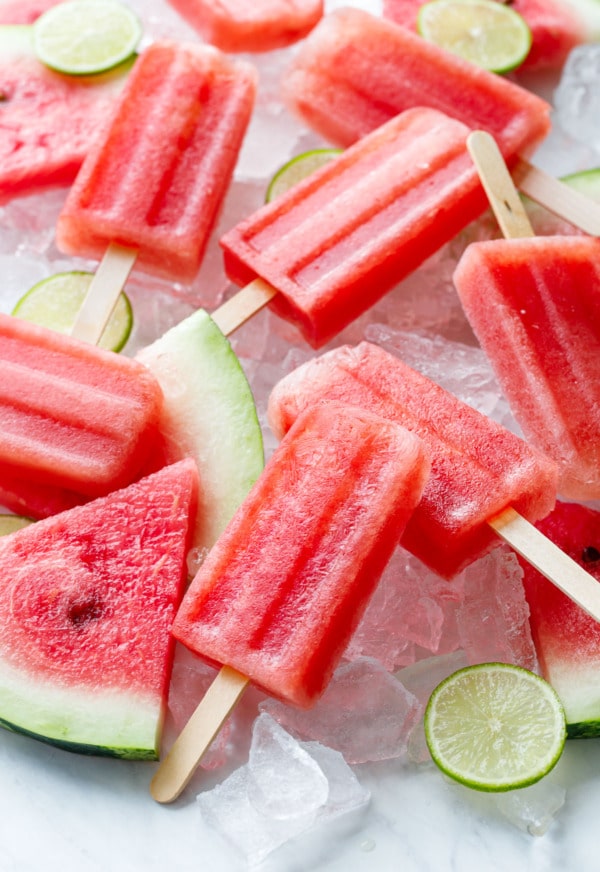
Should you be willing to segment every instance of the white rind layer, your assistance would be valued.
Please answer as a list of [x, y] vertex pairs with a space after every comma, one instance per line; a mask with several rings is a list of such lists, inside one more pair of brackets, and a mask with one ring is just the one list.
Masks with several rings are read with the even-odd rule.
[[262, 435], [251, 390], [239, 361], [227, 339], [204, 310], [198, 310], [138, 353], [138, 359], [149, 368], [161, 385], [165, 398], [160, 428], [168, 443], [169, 461], [175, 461], [191, 455], [196, 461], [200, 480], [200, 499], [192, 547], [202, 551], [212, 547], [262, 470], [264, 463]]
[[159, 738], [164, 714], [161, 700], [134, 693], [101, 687], [102, 675], [98, 679], [98, 686], [80, 685], [61, 685], [44, 676], [38, 680], [31, 674], [0, 661], [0, 720], [4, 726], [77, 751], [136, 759], [157, 759]]

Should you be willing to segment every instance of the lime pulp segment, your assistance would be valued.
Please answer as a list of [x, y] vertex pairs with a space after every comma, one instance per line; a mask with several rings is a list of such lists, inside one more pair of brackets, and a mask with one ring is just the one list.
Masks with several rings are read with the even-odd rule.
[[508, 5], [491, 0], [432, 0], [420, 7], [417, 21], [418, 31], [424, 38], [478, 66], [497, 73], [507, 72], [518, 67], [525, 59], [531, 47], [532, 37], [529, 27], [523, 17]]
[[47, 10], [33, 24], [33, 40], [34, 50], [39, 60], [47, 66], [59, 72], [74, 75], [90, 75], [104, 72], [117, 66], [134, 54], [142, 34], [140, 21], [131, 9], [117, 0], [67, 0]]
[[[93, 278], [93, 273], [74, 271], [55, 274], [37, 283], [18, 301], [11, 313], [15, 316], [66, 334], [70, 333], [80, 308]], [[132, 330], [133, 314], [130, 301], [122, 291], [98, 344], [102, 347], [114, 351], [120, 351], [126, 343]]]
[[458, 670], [438, 685], [431, 696], [425, 712], [425, 735], [433, 760], [445, 774], [469, 787], [484, 791], [505, 791], [527, 786], [539, 780], [551, 770], [561, 756], [566, 738], [566, 725], [563, 707], [555, 691], [543, 678], [520, 667], [502, 663], [487, 663]]

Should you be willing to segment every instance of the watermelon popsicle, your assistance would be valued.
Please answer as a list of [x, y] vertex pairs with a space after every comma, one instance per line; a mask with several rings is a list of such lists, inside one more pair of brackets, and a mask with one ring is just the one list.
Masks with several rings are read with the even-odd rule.
[[56, 237], [59, 248], [64, 252], [102, 260], [79, 317], [77, 333], [95, 341], [131, 268], [137, 262], [142, 269], [177, 281], [190, 282], [198, 271], [208, 239], [229, 184], [253, 106], [256, 83], [256, 71], [248, 63], [233, 61], [212, 46], [156, 41], [140, 54], [107, 126], [90, 151], [72, 187], [58, 219]]
[[431, 457], [432, 471], [421, 501], [409, 521], [399, 543], [443, 577], [449, 578], [503, 540], [600, 621], [600, 588], [589, 575], [536, 531], [532, 523], [550, 513], [556, 499], [557, 467], [552, 460], [503, 427], [490, 420], [376, 345], [364, 342], [355, 347], [341, 346], [304, 364], [277, 383], [269, 399], [269, 418], [275, 434], [285, 433], [301, 413], [318, 403], [343, 402], [363, 408], [402, 425], [422, 439]]
[[323, 14], [323, 0], [305, 0], [291, 3], [287, 0], [253, 0], [252, 4], [244, 0], [221, 0], [217, 3], [212, 0], [167, 0], [199, 34], [201, 38], [227, 52], [266, 52], [289, 45], [306, 36]]
[[334, 144], [348, 146], [398, 113], [415, 106], [427, 106], [437, 109], [475, 129], [487, 130], [495, 137], [521, 191], [590, 234], [600, 235], [600, 207], [526, 161], [550, 130], [549, 107], [545, 101], [505, 78], [486, 71], [428, 42], [406, 28], [358, 9], [341, 8], [324, 17], [300, 47], [282, 81], [283, 96], [289, 107], [310, 127]]
[[175, 637], [209, 662], [222, 666], [217, 679], [180, 735], [154, 777], [151, 790], [156, 801], [171, 802], [186, 785], [205, 748], [250, 679], [273, 695], [306, 708], [313, 704], [325, 688], [420, 496], [429, 471], [429, 460], [419, 440], [403, 428], [364, 411], [338, 404], [308, 410], [280, 443], [258, 481], [202, 565], [185, 596], [172, 628]]
[[[0, 361], [2, 372], [0, 384], [0, 501], [17, 512], [41, 516], [103, 494], [131, 483], [160, 448], [158, 425], [163, 397], [158, 381], [141, 363], [11, 316], [0, 314]], [[30, 505], [27, 497], [31, 489], [39, 502]]]
[[468, 127], [436, 110], [418, 107], [400, 114], [360, 140], [322, 168], [238, 224], [221, 239], [227, 273], [237, 284], [251, 284], [212, 315], [227, 334], [241, 323], [240, 305], [247, 293], [251, 304], [244, 318], [271, 300], [274, 311], [296, 324], [310, 344], [317, 348], [332, 338], [486, 208], [485, 195], [466, 149]]
[[600, 356], [600, 339], [597, 326], [600, 316], [600, 240], [583, 236], [534, 237], [533, 231], [494, 141], [485, 133], [473, 133], [469, 142], [506, 239], [472, 243], [464, 252], [454, 274], [454, 282], [464, 310], [481, 345], [490, 360], [501, 387], [527, 439], [556, 461], [560, 471], [559, 494], [571, 499], [587, 500], [600, 498]]

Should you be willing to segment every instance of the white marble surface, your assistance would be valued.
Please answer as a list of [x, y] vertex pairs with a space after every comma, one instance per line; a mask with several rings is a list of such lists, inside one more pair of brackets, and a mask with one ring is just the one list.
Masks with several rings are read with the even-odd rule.
[[[306, 834], [277, 850], [260, 866], [261, 872], [381, 872], [504, 872], [509, 869], [543, 872], [587, 868], [597, 849], [597, 810], [600, 799], [600, 747], [597, 741], [570, 742], [552, 778], [567, 788], [567, 803], [547, 832], [538, 837], [523, 833], [492, 810], [487, 798], [445, 782], [432, 766], [419, 768], [396, 761], [355, 767], [359, 780], [373, 792], [368, 809]], [[0, 817], [1, 869], [5, 872], [76, 872], [144, 870], [152, 872], [171, 867], [181, 872], [204, 869], [213, 872], [241, 872], [247, 868], [245, 862], [202, 822], [194, 796], [203, 787], [199, 777], [174, 806], [160, 807], [151, 800], [147, 789], [154, 765], [79, 757], [12, 734], [0, 734]]]
[[[447, 783], [432, 765], [419, 767], [401, 760], [354, 767], [358, 778], [373, 793], [369, 806], [362, 812], [315, 829], [275, 852], [259, 867], [266, 872], [413, 872], [500, 872], [508, 869], [542, 872], [588, 868], [597, 852], [597, 817], [600, 804], [600, 745], [596, 740], [570, 742], [552, 778], [567, 789], [567, 802], [544, 836], [535, 837], [522, 832], [495, 811], [488, 798]], [[231, 872], [247, 868], [243, 860], [203, 823], [194, 795], [224, 777], [222, 773], [197, 775], [183, 797], [171, 807], [160, 806], [152, 801], [147, 788], [156, 765], [82, 757], [0, 730], [0, 872], [117, 872], [161, 870]], [[298, 126], [269, 106], [270, 147], [257, 146], [253, 127], [237, 173], [261, 185], [298, 144]], [[556, 133], [535, 159], [558, 173], [594, 165], [594, 154], [568, 145], [561, 133]], [[65, 266], [65, 258], [46, 263], [44, 254], [37, 260], [30, 248], [24, 253], [16, 236], [14, 256], [3, 247], [0, 262], [5, 278], [22, 270], [32, 282], [41, 275]], [[163, 18], [170, 33], [186, 32], [161, 0], [130, 2], [143, 16], [149, 37], [161, 31]], [[220, 257], [214, 241], [207, 259], [212, 268]], [[5, 311], [11, 306], [15, 285], [0, 300]], [[8, 209], [2, 216], [4, 235], [12, 230], [6, 223], [16, 213]], [[365, 1], [353, 4], [377, 11], [379, 3]], [[170, 315], [177, 318], [178, 308], [174, 305]]]

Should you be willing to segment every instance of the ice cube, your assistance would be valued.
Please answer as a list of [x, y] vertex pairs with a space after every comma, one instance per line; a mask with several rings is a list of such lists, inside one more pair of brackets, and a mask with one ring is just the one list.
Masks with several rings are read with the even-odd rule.
[[597, 85], [600, 78], [600, 44], [587, 44], [576, 47], [570, 54], [564, 67], [559, 84], [554, 93], [554, 102], [558, 124], [573, 138], [600, 151], [600, 90]]
[[533, 785], [520, 789], [498, 794], [494, 797], [496, 805], [502, 814], [520, 829], [532, 835], [539, 836], [544, 834], [566, 801], [566, 790], [550, 778], [546, 777]]
[[[368, 803], [371, 794], [359, 784], [354, 774], [339, 754], [316, 743], [298, 743], [265, 713], [254, 722], [252, 752], [250, 762], [236, 770], [224, 781], [212, 789], [199, 794], [197, 798], [204, 820], [238, 850], [252, 866], [261, 862], [272, 852], [289, 840], [307, 832], [312, 826], [361, 808]], [[262, 785], [261, 795], [256, 795], [258, 782]], [[311, 798], [311, 791], [316, 785], [317, 794]], [[271, 799], [265, 796], [265, 791], [271, 792]]]
[[460, 578], [447, 583], [402, 548], [397, 548], [346, 651], [347, 660], [363, 656], [377, 658], [389, 672], [414, 662], [419, 655], [418, 647], [430, 653], [438, 653], [443, 643], [445, 651], [458, 646], [453, 613], [462, 596], [462, 583]]
[[407, 751], [409, 759], [417, 763], [423, 763], [432, 759], [425, 738], [423, 714], [432, 692], [439, 683], [455, 671], [469, 664], [465, 652], [459, 649], [451, 653], [423, 659], [398, 671], [396, 676], [406, 689], [414, 695], [419, 702], [420, 710], [420, 716], [410, 732], [407, 745]]
[[278, 820], [307, 818], [308, 822], [312, 822], [318, 810], [328, 800], [329, 788], [327, 779], [316, 761], [268, 714], [262, 713], [255, 722], [248, 766], [248, 790], [250, 801], [259, 812]]
[[408, 735], [419, 715], [419, 704], [415, 697], [374, 659], [361, 658], [343, 666], [338, 669], [323, 696], [311, 710], [301, 710], [267, 698], [260, 706], [261, 711], [267, 712], [293, 734], [305, 739], [313, 739], [340, 752], [346, 761], [351, 764], [395, 758], [405, 755]]
[[513, 663], [537, 672], [537, 658], [529, 627], [529, 608], [525, 598], [522, 581], [523, 573], [516, 556], [508, 548], [500, 547], [464, 570], [465, 586], [465, 598], [457, 612], [457, 619], [462, 648], [466, 651], [471, 663], [476, 663], [496, 660]]

